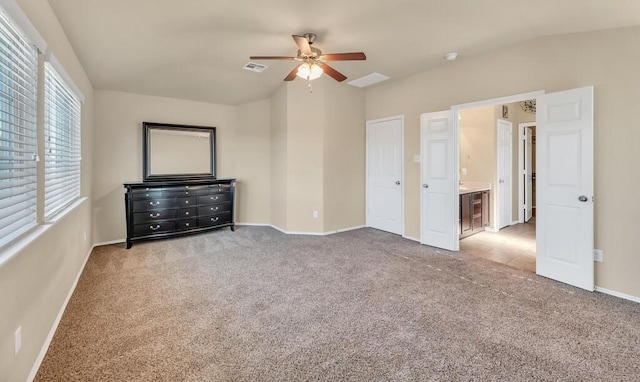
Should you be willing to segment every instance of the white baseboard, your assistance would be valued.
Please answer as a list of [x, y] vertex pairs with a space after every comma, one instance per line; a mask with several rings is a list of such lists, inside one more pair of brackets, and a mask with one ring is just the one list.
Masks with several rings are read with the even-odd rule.
[[33, 381], [46, 354], [66, 308], [71, 297], [77, 286], [78, 281], [82, 274], [89, 258], [96, 245], [93, 245], [90, 249], [85, 258], [83, 264], [78, 273], [64, 301], [45, 341], [38, 356], [35, 361], [30, 373], [27, 378], [27, 382], [31, 382]]
[[[268, 226], [277, 230], [283, 233], [291, 235], [303, 235], [320, 236], [324, 236], [338, 233], [345, 232], [358, 229], [366, 227], [363, 225], [350, 227], [342, 229], [332, 231], [320, 232], [315, 232], [293, 231], [287, 231], [277, 226], [269, 224], [261, 224], [258, 226]], [[248, 224], [242, 224], [245, 225], [250, 225]]]
[[521, 224], [520, 223], [520, 221], [519, 220], [515, 220], [513, 221], [512, 221], [511, 225]]
[[628, 300], [638, 303], [640, 303], [640, 297], [633, 296], [618, 292], [604, 288], [596, 286], [594, 289], [598, 292], [605, 294], [611, 295], [617, 297]]
[[485, 227], [485, 229], [483, 230], [490, 232], [495, 233], [499, 232], [499, 229], [494, 228], [490, 227]]
[[420, 243], [421, 241], [420, 239], [409, 236], [405, 236], [407, 235], [403, 236], [403, 238], [414, 241]]
[[108, 241], [97, 243], [94, 244], [93, 247], [108, 245], [124, 243], [126, 242], [126, 239], [118, 239], [116, 240]]

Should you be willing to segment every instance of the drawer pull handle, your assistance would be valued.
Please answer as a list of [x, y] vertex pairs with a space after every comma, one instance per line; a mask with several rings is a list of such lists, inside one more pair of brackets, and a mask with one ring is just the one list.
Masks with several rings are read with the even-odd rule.
[[189, 195], [189, 192], [187, 191], [184, 193], [187, 195]]
[[147, 197], [150, 195], [148, 193], [144, 195]]
[[212, 206], [211, 211], [217, 211], [219, 207], [215, 207], [214, 209]]
[[188, 210], [186, 213], [185, 211], [185, 215], [189, 215], [189, 214]]
[[153, 206], [157, 206], [161, 203], [159, 201], [157, 202], [150, 202], [150, 205]]
[[185, 204], [189, 204], [189, 201], [185, 201]]
[[148, 215], [152, 218], [156, 218], [160, 216], [160, 213], [156, 213], [156, 214], [151, 213]]
[[189, 189], [189, 186], [185, 186], [186, 189]]
[[216, 218], [211, 218], [211, 221], [215, 222], [219, 220], [219, 217], [214, 217]]
[[218, 200], [219, 197], [217, 196], [215, 197], [210, 197], [211, 200]]
[[150, 226], [150, 229], [154, 231], [158, 230], [160, 227], [159, 223], [158, 226], [157, 224], [154, 228], [154, 226]]
[[188, 227], [190, 226], [190, 223], [188, 223], [184, 224]]

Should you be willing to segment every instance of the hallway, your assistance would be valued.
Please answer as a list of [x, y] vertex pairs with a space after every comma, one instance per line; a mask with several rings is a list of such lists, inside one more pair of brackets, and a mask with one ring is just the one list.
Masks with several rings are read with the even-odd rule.
[[528, 222], [514, 225], [504, 228], [498, 232], [494, 233], [487, 231], [481, 232], [463, 239], [460, 242], [460, 250], [475, 256], [505, 264], [518, 269], [528, 270], [535, 273], [536, 269], [536, 259], [535, 218]]

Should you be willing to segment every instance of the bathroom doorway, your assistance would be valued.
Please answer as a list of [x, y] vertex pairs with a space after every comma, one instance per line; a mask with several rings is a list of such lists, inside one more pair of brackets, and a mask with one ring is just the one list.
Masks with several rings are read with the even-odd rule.
[[[466, 108], [458, 111], [459, 141], [460, 216], [461, 226], [460, 250], [479, 257], [506, 264], [515, 268], [536, 272], [536, 227], [533, 209], [535, 200], [534, 193], [535, 170], [534, 135], [536, 117], [535, 110], [535, 100], [525, 100], [516, 102]], [[487, 191], [490, 193], [485, 199], [490, 205], [476, 208], [488, 211], [489, 219], [488, 225], [470, 234], [464, 230], [464, 214], [470, 211], [473, 216], [474, 205], [466, 207], [467, 200], [483, 202], [474, 194]], [[507, 125], [513, 125], [513, 134], [505, 135]], [[528, 210], [532, 216], [526, 220]], [[505, 152], [509, 154], [505, 163]], [[527, 144], [525, 134], [529, 134]], [[506, 168], [509, 174], [504, 174]]]

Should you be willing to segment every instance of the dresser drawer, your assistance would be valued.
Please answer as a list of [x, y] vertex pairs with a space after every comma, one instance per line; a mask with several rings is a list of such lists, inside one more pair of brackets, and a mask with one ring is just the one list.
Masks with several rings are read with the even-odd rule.
[[198, 216], [197, 215], [197, 208], [195, 207], [191, 207], [189, 208], [180, 208], [176, 210], [176, 218], [180, 219], [185, 218], [189, 218]]
[[229, 187], [231, 186], [219, 185], [213, 185], [206, 188], [208, 189], [208, 193], [229, 193], [231, 188]]
[[176, 198], [176, 207], [189, 207], [196, 206], [196, 199], [195, 195], [190, 197], [180, 197]]
[[143, 212], [138, 212], [134, 213], [134, 221], [137, 225], [137, 223], [143, 223], [164, 220], [174, 219], [175, 215], [175, 209], [167, 209], [163, 210], [154, 210]]
[[173, 208], [175, 205], [175, 198], [164, 198], [162, 199], [150, 199], [133, 201], [133, 211], [136, 212], [142, 211], [155, 210], [169, 208]]
[[175, 221], [161, 221], [157, 222], [153, 222], [142, 224], [134, 224], [134, 234], [137, 236], [142, 236], [165, 232], [170, 232], [175, 230]]
[[167, 187], [163, 188], [163, 191], [167, 192], [175, 196], [191, 196], [201, 194], [205, 194], [209, 193], [209, 186], [181, 186], [179, 187]]
[[198, 219], [198, 227], [207, 227], [219, 225], [229, 223], [231, 222], [231, 213], [222, 213], [222, 214], [200, 217]]
[[202, 216], [218, 214], [224, 212], [229, 212], [231, 209], [231, 202], [225, 202], [225, 203], [210, 205], [202, 206], [198, 206], [197, 211], [199, 216]]
[[197, 220], [194, 216], [194, 218], [186, 219], [181, 219], [177, 221], [177, 225], [176, 229], [179, 230], [186, 230], [194, 228], [198, 227], [197, 226]]
[[150, 190], [134, 190], [132, 193], [132, 199], [135, 200], [154, 199], [158, 199], [162, 198], [163, 195], [162, 190], [158, 189], [152, 189]]
[[230, 193], [226, 192], [227, 193], [220, 193], [216, 194], [204, 195], [197, 196], [198, 204], [199, 205], [204, 205], [215, 204], [230, 201]]

